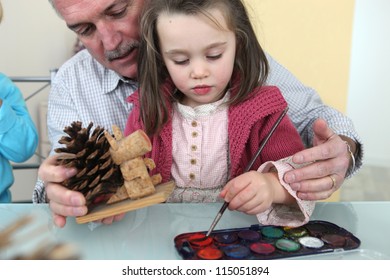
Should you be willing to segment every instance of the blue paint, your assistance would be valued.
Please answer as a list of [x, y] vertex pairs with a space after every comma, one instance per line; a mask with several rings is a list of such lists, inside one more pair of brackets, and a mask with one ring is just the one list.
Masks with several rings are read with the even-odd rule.
[[225, 247], [222, 249], [226, 256], [230, 258], [238, 259], [242, 259], [247, 257], [250, 253], [250, 251], [246, 246], [240, 245], [232, 245]]

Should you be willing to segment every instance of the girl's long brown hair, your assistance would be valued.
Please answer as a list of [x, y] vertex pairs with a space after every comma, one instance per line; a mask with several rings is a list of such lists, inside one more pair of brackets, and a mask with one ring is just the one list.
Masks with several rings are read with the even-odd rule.
[[162, 91], [162, 86], [169, 76], [160, 52], [157, 30], [157, 19], [161, 13], [178, 13], [192, 15], [197, 14], [201, 14], [206, 16], [216, 24], [218, 23], [207, 10], [213, 8], [220, 8], [225, 18], [229, 29], [235, 33], [237, 46], [233, 77], [239, 77], [239, 83], [231, 83], [231, 91], [235, 93], [231, 97], [229, 104], [237, 104], [246, 99], [256, 86], [261, 86], [264, 84], [268, 74], [269, 68], [266, 56], [257, 39], [244, 4], [239, 0], [148, 0], [145, 5], [145, 9], [141, 18], [141, 41], [138, 65], [138, 78], [140, 85], [139, 89], [141, 112], [141, 119], [148, 135], [153, 135], [157, 133], [169, 119], [169, 103], [173, 101], [173, 92], [168, 95]]

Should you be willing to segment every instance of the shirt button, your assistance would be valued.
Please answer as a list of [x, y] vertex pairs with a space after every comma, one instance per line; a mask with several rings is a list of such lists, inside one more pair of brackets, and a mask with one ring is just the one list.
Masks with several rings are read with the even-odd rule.
[[195, 174], [194, 173], [190, 173], [189, 176], [190, 179], [193, 180], [195, 179]]
[[192, 121], [191, 125], [193, 126], [191, 127], [197, 127], [197, 122], [196, 121]]
[[198, 134], [197, 132], [192, 132], [192, 137], [195, 138], [199, 135]]
[[191, 159], [191, 161], [190, 161], [192, 165], [194, 165], [198, 162], [197, 161], [196, 159]]
[[192, 145], [191, 148], [192, 151], [196, 151], [197, 150], [197, 146], [196, 145]]

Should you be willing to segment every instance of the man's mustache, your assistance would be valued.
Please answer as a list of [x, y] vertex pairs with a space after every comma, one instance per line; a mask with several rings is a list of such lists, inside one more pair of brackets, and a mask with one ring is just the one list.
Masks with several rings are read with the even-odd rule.
[[127, 44], [123, 44], [119, 46], [116, 50], [109, 51], [105, 51], [105, 56], [107, 60], [111, 62], [112, 61], [116, 59], [124, 57], [131, 53], [134, 49], [139, 47], [139, 43], [138, 42], [134, 42], [134, 43]]

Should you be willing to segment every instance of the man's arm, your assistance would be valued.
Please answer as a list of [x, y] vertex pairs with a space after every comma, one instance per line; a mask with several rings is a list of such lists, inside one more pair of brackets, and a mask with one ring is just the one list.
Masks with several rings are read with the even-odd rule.
[[[41, 165], [38, 172], [38, 178], [33, 195], [33, 203], [49, 203], [53, 216], [55, 224], [60, 227], [66, 226], [66, 216], [79, 216], [86, 213], [85, 199], [81, 193], [69, 190], [60, 183], [75, 175], [77, 170], [65, 168], [56, 164], [54, 149], [61, 146], [57, 141], [66, 134], [62, 131], [74, 121], [80, 121], [86, 126], [92, 121], [94, 125], [110, 129], [114, 123], [123, 129], [132, 106], [125, 101], [125, 97], [132, 93], [135, 88], [135, 83], [120, 82], [118, 75], [111, 71], [105, 72], [103, 78], [101, 74], [104, 70], [101, 65], [94, 61], [87, 51], [81, 51], [59, 69], [53, 81], [49, 97], [48, 112], [48, 127], [49, 139], [52, 145], [51, 155]], [[120, 220], [125, 215], [118, 215], [103, 219], [101, 223], [108, 224]], [[89, 71], [94, 68], [97, 73]], [[86, 68], [85, 65], [92, 65]]]
[[[54, 149], [62, 146], [57, 142], [64, 134], [63, 129], [72, 122], [78, 119], [77, 113], [69, 94], [66, 93], [66, 88], [62, 84], [63, 80], [61, 72], [59, 72], [54, 80], [52, 81], [48, 107], [47, 120], [48, 134], [51, 146], [51, 150], [50, 155], [54, 154]], [[46, 186], [43, 180], [39, 176], [33, 192], [32, 202], [37, 203], [47, 203], [46, 194]], [[41, 168], [42, 170], [47, 165], [41, 164]]]
[[[289, 115], [292, 121], [299, 132], [303, 141], [308, 149], [298, 153], [293, 158], [294, 162], [299, 163], [305, 163], [312, 162], [311, 164], [303, 168], [292, 171], [286, 174], [285, 180], [297, 191], [300, 198], [313, 200], [320, 199], [324, 199], [330, 196], [334, 191], [338, 189], [346, 177], [352, 176], [362, 166], [363, 150], [363, 146], [351, 120], [340, 112], [335, 109], [324, 104], [318, 94], [312, 89], [305, 86], [300, 82], [287, 70], [273, 59], [272, 57], [268, 56], [270, 67], [270, 73], [267, 83], [271, 85], [275, 85], [280, 89], [289, 105]], [[334, 134], [338, 136], [328, 140], [328, 138]], [[351, 158], [350, 148], [354, 158], [354, 162]], [[336, 177], [336, 182], [334, 185], [332, 180]], [[326, 123], [316, 120], [321, 119]], [[349, 146], [345, 145], [346, 140]]]

